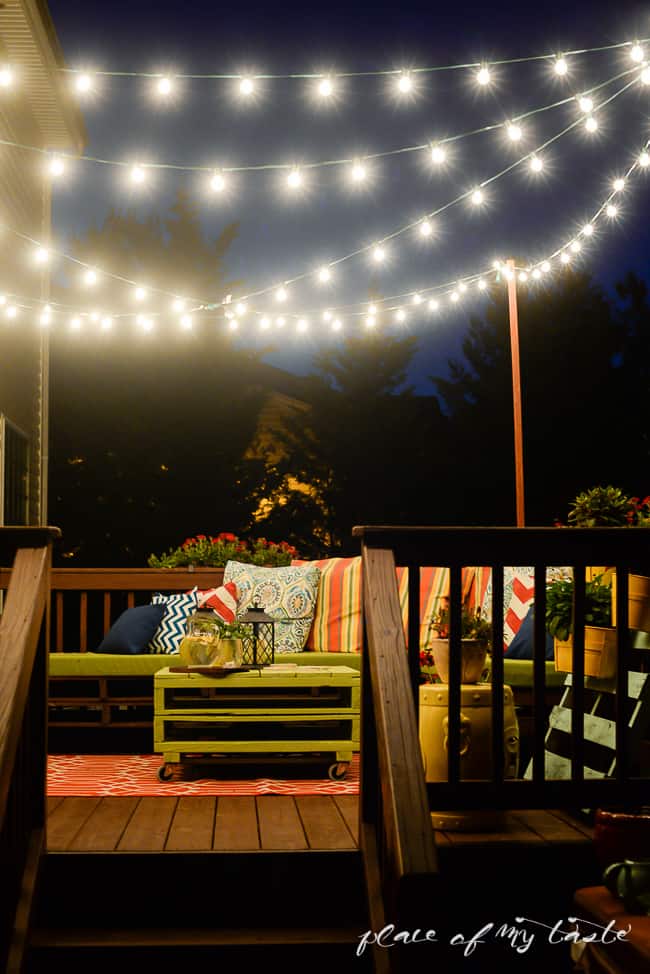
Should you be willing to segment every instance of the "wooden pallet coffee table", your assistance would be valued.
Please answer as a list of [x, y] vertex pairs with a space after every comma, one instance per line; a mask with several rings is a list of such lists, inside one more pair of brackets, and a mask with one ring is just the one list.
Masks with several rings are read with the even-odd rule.
[[303, 759], [308, 754], [331, 754], [335, 759], [329, 768], [329, 777], [335, 781], [345, 776], [354, 751], [360, 748], [360, 672], [347, 666], [309, 666], [281, 664], [217, 677], [204, 672], [173, 672], [168, 668], [161, 669], [154, 675], [154, 752], [162, 754], [163, 762], [158, 774], [161, 781], [169, 780], [173, 772], [169, 765], [181, 762], [209, 762], [238, 757], [249, 760], [254, 754], [258, 760], [285, 758]]

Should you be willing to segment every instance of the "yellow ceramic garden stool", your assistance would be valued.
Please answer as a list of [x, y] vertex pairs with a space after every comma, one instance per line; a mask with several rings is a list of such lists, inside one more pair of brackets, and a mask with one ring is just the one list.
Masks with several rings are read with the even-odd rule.
[[[492, 773], [492, 737], [491, 733], [492, 701], [492, 684], [461, 684], [460, 745], [460, 772], [462, 780], [480, 780]], [[419, 687], [420, 718], [419, 735], [426, 782], [448, 781], [448, 696], [449, 688], [447, 684], [424, 684]], [[451, 831], [484, 831], [501, 828], [504, 821], [504, 812], [482, 810], [478, 811], [440, 811], [431, 813], [433, 828]], [[517, 778], [519, 758], [519, 731], [511, 688], [504, 685], [504, 777]]]

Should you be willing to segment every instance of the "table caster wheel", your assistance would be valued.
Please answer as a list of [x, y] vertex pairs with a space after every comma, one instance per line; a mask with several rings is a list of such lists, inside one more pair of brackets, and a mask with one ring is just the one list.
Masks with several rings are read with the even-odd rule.
[[333, 781], [337, 781], [342, 780], [346, 776], [350, 762], [336, 762], [330, 766], [328, 770], [328, 777]]
[[164, 764], [157, 770], [157, 775], [160, 782], [165, 782], [171, 780], [173, 774], [173, 770], [168, 764]]

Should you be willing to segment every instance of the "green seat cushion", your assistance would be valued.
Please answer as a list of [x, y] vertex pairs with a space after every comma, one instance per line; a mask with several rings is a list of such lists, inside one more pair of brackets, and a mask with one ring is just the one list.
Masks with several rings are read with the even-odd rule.
[[149, 676], [165, 666], [179, 665], [179, 654], [147, 654], [131, 655], [85, 652], [68, 652], [58, 653], [52, 652], [49, 657], [49, 673], [51, 677], [73, 677], [86, 676], [93, 677], [108, 676]]
[[300, 665], [323, 666], [346, 666], [361, 670], [361, 655], [357, 653], [331, 652], [319, 652], [309, 651], [300, 653], [280, 654], [275, 654], [275, 662], [280, 663], [296, 663]]
[[[533, 687], [533, 660], [510, 659], [504, 658], [504, 684], [514, 687]], [[566, 673], [555, 669], [554, 661], [545, 661], [545, 682], [547, 687], [559, 687], [565, 685]]]

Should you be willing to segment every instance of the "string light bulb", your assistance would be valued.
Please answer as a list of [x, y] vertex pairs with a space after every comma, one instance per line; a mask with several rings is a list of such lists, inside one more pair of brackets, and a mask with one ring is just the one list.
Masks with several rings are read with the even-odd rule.
[[18, 308], [14, 305], [9, 305], [6, 309], [5, 313], [7, 318], [11, 319], [15, 319], [18, 315]]
[[458, 292], [455, 290], [453, 291], [452, 291], [450, 295], [450, 299], [452, 303], [457, 303], [459, 300], [459, 296]]
[[540, 266], [540, 268], [542, 273], [549, 273], [551, 269], [551, 265], [549, 261], [545, 259]]
[[412, 297], [412, 302], [414, 305], [418, 305], [422, 303], [422, 298], [420, 294], [419, 293], [415, 293]]
[[367, 174], [366, 169], [361, 162], [357, 161], [353, 165], [350, 172], [350, 176], [353, 182], [358, 184], [364, 181]]
[[172, 311], [179, 313], [185, 310], [185, 302], [183, 298], [175, 297], [172, 303]]
[[113, 322], [112, 317], [106, 316], [101, 319], [101, 328], [103, 331], [107, 331], [111, 330]]
[[286, 319], [282, 316], [280, 316], [276, 318], [276, 326], [279, 328], [283, 328], [286, 323]]
[[641, 82], [645, 85], [650, 85], [650, 68], [646, 66], [641, 73], [640, 78]]
[[130, 180], [133, 184], [140, 185], [144, 183], [146, 178], [146, 174], [144, 168], [140, 165], [135, 165], [130, 168], [129, 176]]
[[262, 316], [259, 323], [260, 329], [265, 330], [269, 330], [271, 323], [269, 316]]
[[614, 180], [612, 184], [614, 192], [618, 192], [622, 191], [625, 185], [625, 181], [621, 177]]
[[8, 66], [3, 66], [0, 70], [0, 86], [6, 88], [10, 87], [13, 83], [14, 79], [14, 75], [12, 69]]
[[516, 142], [520, 141], [522, 136], [522, 130], [520, 126], [511, 122], [507, 127], [507, 132], [508, 136], [511, 141]]
[[635, 63], [642, 63], [645, 59], [645, 54], [643, 48], [638, 44], [634, 44], [630, 51], [630, 56], [631, 60]]
[[560, 260], [562, 264], [567, 265], [569, 264], [571, 259], [569, 254], [563, 251], [560, 255]]
[[559, 76], [565, 76], [568, 72], [568, 63], [564, 57], [557, 57], [554, 63], [554, 72]]
[[290, 172], [287, 177], [287, 185], [292, 189], [300, 188], [303, 184], [303, 176], [301, 172], [298, 168], [293, 168]]
[[297, 332], [306, 332], [308, 328], [309, 324], [307, 319], [302, 318], [297, 321]]
[[481, 188], [476, 188], [471, 195], [471, 201], [473, 205], [477, 206], [481, 205], [484, 201], [484, 194]]
[[255, 90], [255, 84], [254, 80], [250, 77], [242, 77], [239, 83], [239, 90], [241, 94], [247, 97], [252, 95]]
[[54, 156], [49, 161], [47, 166], [49, 174], [53, 177], [60, 177], [65, 172], [65, 164], [62, 158], [58, 156]]
[[384, 247], [380, 245], [376, 245], [372, 250], [372, 258], [375, 263], [383, 263], [386, 258], [386, 251]]
[[181, 328], [186, 331], [192, 330], [193, 325], [192, 315], [187, 314], [183, 314], [180, 320]]
[[365, 324], [367, 328], [371, 328], [375, 327], [376, 323], [376, 317], [373, 315], [368, 315], [365, 319]]
[[73, 316], [70, 321], [70, 329], [73, 331], [78, 331], [81, 329], [82, 323], [80, 316]]
[[610, 218], [615, 218], [618, 214], [618, 209], [614, 204], [609, 204], [606, 208], [606, 215]]
[[328, 77], [321, 80], [318, 85], [317, 89], [318, 93], [321, 97], [328, 98], [334, 93], [334, 86], [332, 80]]
[[578, 99], [578, 103], [581, 110], [585, 113], [591, 112], [593, 108], [593, 101], [591, 97], [582, 95]]
[[236, 331], [238, 328], [238, 322], [235, 318], [231, 318], [229, 321], [229, 329], [232, 331]]
[[245, 302], [238, 302], [235, 308], [235, 312], [240, 318], [245, 314], [247, 310], [247, 306]]
[[570, 250], [574, 253], [578, 253], [581, 249], [581, 245], [579, 241], [575, 240], [571, 242], [570, 246]]
[[288, 290], [284, 286], [278, 287], [275, 292], [275, 301], [282, 303], [286, 301], [288, 296]]
[[162, 76], [157, 82], [156, 87], [157, 93], [163, 96], [167, 96], [170, 95], [173, 89], [173, 83], [171, 78], [167, 76]]
[[39, 317], [39, 324], [43, 327], [48, 327], [51, 323], [51, 313], [48, 309], [44, 309]]
[[482, 291], [486, 290], [487, 286], [487, 282], [482, 278], [480, 278], [477, 282], [477, 288], [481, 291]]
[[91, 75], [87, 73], [83, 73], [76, 76], [74, 86], [77, 92], [81, 94], [86, 94], [93, 90], [93, 79]]
[[134, 296], [136, 301], [141, 301], [145, 300], [148, 295], [148, 292], [146, 288], [142, 286], [136, 286], [134, 290]]
[[439, 302], [437, 299], [433, 298], [428, 302], [428, 309], [433, 312], [439, 309]]
[[410, 93], [413, 91], [414, 85], [411, 75], [407, 72], [402, 72], [398, 77], [396, 86], [398, 91], [403, 94]]
[[486, 86], [490, 83], [491, 79], [491, 72], [487, 66], [482, 66], [476, 74], [476, 79], [477, 83], [481, 86]]
[[542, 158], [538, 156], [533, 156], [530, 160], [530, 167], [533, 172], [538, 173], [543, 170], [544, 164]]
[[49, 261], [50, 257], [50, 252], [45, 248], [39, 245], [34, 252], [34, 260], [36, 264], [43, 265]]
[[332, 317], [332, 312], [328, 310], [325, 310], [322, 315], [323, 321], [327, 322], [331, 321]]
[[647, 168], [650, 164], [650, 155], [647, 151], [643, 151], [640, 155], [638, 161], [639, 165], [643, 168]]
[[224, 191], [226, 187], [226, 181], [222, 173], [218, 171], [215, 171], [212, 176], [210, 180], [210, 187], [213, 192], [220, 193]]
[[406, 314], [403, 309], [399, 309], [396, 313], [395, 318], [398, 323], [404, 323], [406, 320]]
[[440, 145], [435, 145], [431, 147], [431, 158], [434, 163], [438, 165], [442, 164], [446, 161], [447, 155], [446, 150]]
[[83, 279], [84, 284], [88, 286], [93, 286], [97, 283], [98, 279], [97, 272], [93, 269], [88, 268], [84, 273]]
[[532, 275], [535, 280], [539, 280], [541, 277], [541, 271], [539, 268], [535, 268], [532, 273]]
[[595, 132], [598, 128], [598, 122], [596, 118], [590, 115], [586, 120], [585, 125], [587, 131], [591, 133]]
[[340, 318], [335, 318], [332, 322], [331, 327], [333, 331], [340, 331], [342, 328], [342, 322]]
[[432, 232], [432, 225], [429, 220], [425, 219], [420, 223], [419, 228], [419, 232], [422, 237], [427, 238], [431, 236]]
[[584, 225], [581, 232], [585, 236], [592, 236], [594, 232], [594, 228], [592, 224], [588, 223], [589, 224]]

